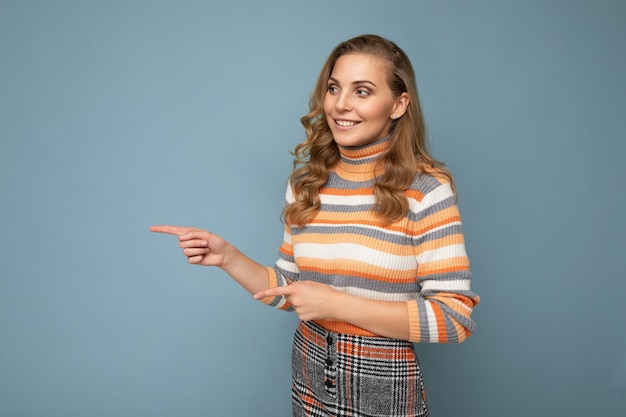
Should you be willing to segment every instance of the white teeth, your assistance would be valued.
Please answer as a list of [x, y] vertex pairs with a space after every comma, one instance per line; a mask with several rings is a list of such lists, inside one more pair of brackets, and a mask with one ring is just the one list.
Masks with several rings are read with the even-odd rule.
[[336, 123], [341, 126], [346, 127], [353, 126], [357, 124], [358, 124], [358, 122], [343, 120], [336, 120]]

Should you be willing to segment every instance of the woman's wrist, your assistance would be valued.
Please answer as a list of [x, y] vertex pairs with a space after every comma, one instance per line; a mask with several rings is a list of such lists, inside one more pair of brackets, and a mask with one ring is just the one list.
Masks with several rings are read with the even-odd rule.
[[332, 303], [332, 310], [331, 315], [333, 319], [345, 322], [351, 323], [353, 319], [352, 318], [355, 308], [354, 303], [356, 296], [347, 293], [339, 290], [335, 290], [335, 294]]

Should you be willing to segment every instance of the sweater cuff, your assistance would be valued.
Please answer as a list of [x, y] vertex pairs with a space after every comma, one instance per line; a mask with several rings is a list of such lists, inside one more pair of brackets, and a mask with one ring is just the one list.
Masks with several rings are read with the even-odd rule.
[[420, 324], [418, 309], [416, 300], [407, 301], [407, 306], [409, 322], [409, 340], [412, 342], [419, 342], [421, 337]]
[[266, 267], [268, 274], [268, 280], [269, 288], [274, 288], [278, 286], [278, 281], [277, 274], [274, 268], [272, 267], [267, 267], [266, 265]]
[[[268, 283], [269, 287], [267, 288], [274, 288], [278, 286], [277, 274], [273, 267], [267, 267], [266, 265], [265, 269], [266, 268], [268, 275]], [[275, 297], [266, 297], [260, 300], [263, 304], [272, 305], [275, 299]]]

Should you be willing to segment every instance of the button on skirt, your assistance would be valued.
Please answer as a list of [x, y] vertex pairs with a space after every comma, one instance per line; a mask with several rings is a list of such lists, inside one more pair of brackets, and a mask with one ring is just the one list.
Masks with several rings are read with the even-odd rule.
[[422, 371], [411, 342], [381, 337], [367, 337], [333, 333], [312, 322], [300, 322], [295, 333], [292, 356], [292, 395], [294, 416], [312, 416], [316, 417], [337, 416], [359, 417], [382, 416], [423, 417], [428, 415]]

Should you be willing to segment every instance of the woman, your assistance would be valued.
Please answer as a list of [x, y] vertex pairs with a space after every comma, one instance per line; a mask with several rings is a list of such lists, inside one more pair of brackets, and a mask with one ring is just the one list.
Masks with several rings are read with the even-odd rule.
[[341, 43], [332, 51], [322, 69], [310, 101], [310, 112], [301, 119], [307, 138], [295, 148], [294, 169], [290, 177], [283, 214], [286, 229], [278, 260], [272, 268], [256, 263], [220, 237], [204, 230], [174, 226], [152, 226], [151, 231], [178, 235], [179, 245], [191, 264], [219, 266], [259, 300], [281, 309], [296, 311], [300, 320], [293, 342], [293, 416], [428, 416], [422, 375], [412, 342], [463, 342], [475, 328], [470, 314], [480, 298], [470, 290], [470, 273], [452, 176], [447, 169], [430, 155], [412, 66], [406, 54], [394, 43], [376, 35], [363, 35]]

